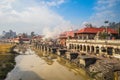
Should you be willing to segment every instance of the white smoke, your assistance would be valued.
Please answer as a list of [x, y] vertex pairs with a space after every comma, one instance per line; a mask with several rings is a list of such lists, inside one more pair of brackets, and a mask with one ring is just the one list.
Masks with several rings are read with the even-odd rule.
[[45, 35], [44, 38], [54, 38], [63, 32], [66, 31], [70, 30], [70, 27], [71, 25], [68, 21], [67, 24], [63, 23], [65, 24], [60, 23], [63, 25], [57, 25], [54, 27], [49, 27], [51, 26], [47, 27], [44, 27], [43, 30], [43, 35]]
[[0, 0], [0, 25], [1, 23], [0, 28], [1, 33], [3, 30], [7, 30], [11, 29], [19, 33], [24, 32], [31, 33], [33, 31], [38, 34], [42, 34], [45, 35], [46, 38], [52, 37], [58, 34], [61, 34], [59, 33], [65, 31], [69, 29], [71, 25], [69, 21], [67, 21], [61, 16], [56, 13], [50, 9], [50, 6], [54, 6], [54, 7], [58, 6], [63, 3], [64, 3], [64, 0], [49, 0], [52, 2], [46, 2], [43, 0], [40, 1], [38, 6], [38, 2], [36, 2], [33, 0], [4, 0], [6, 1]]

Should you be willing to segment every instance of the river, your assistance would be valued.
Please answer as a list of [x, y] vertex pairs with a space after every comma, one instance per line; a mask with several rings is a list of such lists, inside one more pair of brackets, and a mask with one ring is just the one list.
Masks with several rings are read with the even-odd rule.
[[16, 64], [14, 68], [11, 72], [9, 72], [5, 80], [90, 80], [90, 79], [86, 74], [84, 70], [80, 69], [80, 72], [77, 72], [75, 69], [66, 67], [65, 64], [60, 63], [59, 60], [60, 58], [59, 57], [51, 60], [51, 59], [41, 56], [43, 57], [41, 57], [35, 54], [35, 52], [30, 49], [26, 49], [28, 50], [23, 54], [21, 51], [21, 55], [19, 55], [15, 58]]

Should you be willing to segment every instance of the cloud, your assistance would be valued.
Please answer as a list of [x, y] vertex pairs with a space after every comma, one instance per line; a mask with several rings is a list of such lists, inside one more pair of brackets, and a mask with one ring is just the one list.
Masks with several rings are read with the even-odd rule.
[[71, 25], [69, 21], [63, 20], [65, 19], [53, 11], [51, 10], [50, 9], [51, 6], [55, 6], [55, 7], [60, 5], [64, 3], [64, 0], [50, 0], [48, 1], [42, 0], [38, 2], [34, 0], [26, 0], [28, 1], [24, 0], [0, 0], [0, 23], [1, 23], [0, 25], [1, 31], [4, 30], [13, 29], [18, 32], [26, 32], [30, 33], [31, 31], [35, 31], [35, 33], [41, 33], [45, 35], [47, 34], [47, 38], [49, 36], [53, 36], [55, 34], [61, 33], [60, 32], [68, 29]]
[[118, 1], [119, 3], [119, 0], [98, 0], [97, 4], [98, 5], [94, 8], [99, 11], [102, 10], [111, 9], [114, 5], [115, 7]]
[[46, 2], [44, 1], [43, 3], [48, 6], [58, 6], [64, 3], [66, 1], [64, 0], [51, 0]]
[[95, 13], [90, 17], [89, 22], [93, 24], [94, 25], [99, 26], [103, 25], [105, 20], [109, 20], [110, 22], [115, 21], [113, 22], [118, 22], [120, 19], [120, 13], [119, 15], [120, 11], [119, 12], [120, 8], [120, 0], [98, 0], [95, 7], [94, 6]]

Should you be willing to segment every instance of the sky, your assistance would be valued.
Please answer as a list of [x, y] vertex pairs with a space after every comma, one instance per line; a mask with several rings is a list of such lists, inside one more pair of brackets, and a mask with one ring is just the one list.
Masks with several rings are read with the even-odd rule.
[[120, 20], [120, 0], [0, 0], [0, 34], [1, 34], [3, 30], [8, 31], [11, 29], [12, 30], [17, 32], [18, 33], [23, 33], [21, 32], [29, 33], [33, 31], [38, 34], [43, 34], [47, 36], [45, 37], [52, 36], [55, 34], [58, 34], [64, 31], [72, 30], [76, 29], [80, 29], [84, 27], [84, 24], [89, 23], [90, 23], [95, 26], [100, 27], [98, 26], [104, 25], [104, 21], [107, 20], [110, 22], [119, 22]]

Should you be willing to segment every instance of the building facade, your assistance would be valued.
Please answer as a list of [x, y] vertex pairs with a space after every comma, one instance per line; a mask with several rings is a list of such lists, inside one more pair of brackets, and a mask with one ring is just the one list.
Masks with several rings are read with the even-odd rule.
[[66, 40], [69, 39], [73, 39], [74, 37], [74, 31], [68, 31], [61, 33], [59, 36], [59, 44], [62, 46], [66, 46]]
[[110, 28], [101, 28], [89, 27], [85, 27], [85, 28], [72, 32], [65, 32], [65, 33], [60, 35], [61, 44], [67, 46], [68, 49], [79, 52], [87, 54], [93, 54], [102, 56], [106, 56], [108, 55], [118, 57], [120, 58], [120, 40], [115, 40], [115, 39], [118, 34], [119, 33], [115, 30]]
[[84, 40], [87, 39], [87, 40], [94, 39], [113, 39], [114, 38], [115, 39], [118, 34], [118, 32], [113, 29], [109, 28], [102, 28], [90, 27], [86, 27], [84, 28], [79, 30], [74, 33], [76, 38]]

